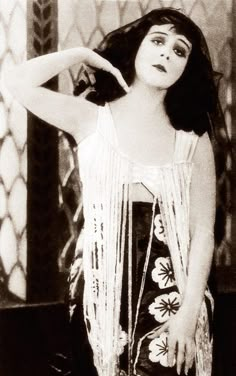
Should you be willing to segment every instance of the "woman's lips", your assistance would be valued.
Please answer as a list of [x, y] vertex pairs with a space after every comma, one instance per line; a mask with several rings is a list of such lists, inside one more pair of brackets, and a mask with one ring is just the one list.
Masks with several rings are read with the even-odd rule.
[[166, 69], [163, 65], [159, 64], [155, 65], [153, 65], [155, 68], [161, 72], [163, 72], [167, 73]]

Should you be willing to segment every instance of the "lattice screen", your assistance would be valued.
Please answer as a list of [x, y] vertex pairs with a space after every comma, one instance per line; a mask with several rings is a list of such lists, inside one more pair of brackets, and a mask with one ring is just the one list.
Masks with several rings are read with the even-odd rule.
[[[16, 296], [24, 300], [26, 295], [26, 200], [27, 158], [26, 135], [26, 111], [10, 97], [2, 83], [1, 82], [0, 93], [1, 91], [0, 100], [0, 301], [2, 305], [7, 301], [14, 301]], [[0, 64], [1, 68], [0, 72], [1, 76], [7, 68], [26, 59], [26, 0], [0, 1]]]
[[[180, 0], [120, 1], [70, 0], [66, 1], [58, 0], [58, 15], [59, 49], [63, 49], [83, 45], [94, 48], [106, 33], [141, 16], [154, 8], [162, 6], [169, 6], [180, 9], [190, 16], [202, 29], [207, 39], [213, 61], [214, 69], [223, 73], [221, 83], [220, 96], [227, 123], [229, 135], [231, 132], [231, 96], [232, 92], [231, 87], [232, 54], [231, 45], [232, 34], [231, 15], [232, 0]], [[65, 233], [66, 238], [61, 250], [61, 264], [66, 266], [65, 261], [67, 257], [69, 265], [75, 246], [75, 240], [80, 229], [76, 222], [81, 207], [79, 192], [77, 196], [76, 191], [79, 187], [77, 178], [73, 180], [75, 161], [75, 150], [70, 148], [67, 140], [61, 133], [60, 140], [61, 146], [60, 150], [61, 192], [68, 191], [73, 199], [73, 205], [68, 205], [61, 194], [61, 207], [65, 214], [64, 218], [67, 229]], [[228, 213], [226, 224], [226, 237], [219, 247], [216, 254], [216, 265], [231, 265], [230, 245], [231, 229], [231, 217]], [[60, 75], [60, 91], [67, 93], [72, 93], [74, 84], [78, 77], [80, 67], [74, 67]], [[219, 205], [222, 212], [229, 211], [226, 202], [223, 198]], [[232, 168], [229, 154], [228, 161], [228, 169]], [[221, 182], [225, 181], [226, 172], [221, 177]], [[227, 189], [230, 194], [230, 184], [227, 180]]]

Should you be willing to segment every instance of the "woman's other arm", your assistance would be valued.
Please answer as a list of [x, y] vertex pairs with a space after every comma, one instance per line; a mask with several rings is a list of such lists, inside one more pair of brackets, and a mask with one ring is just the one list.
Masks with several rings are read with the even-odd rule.
[[183, 306], [191, 306], [192, 312], [197, 318], [203, 299], [211, 267], [214, 248], [214, 231], [216, 204], [216, 180], [214, 156], [211, 143], [207, 133], [200, 138], [194, 157], [194, 166], [191, 186], [190, 207], [190, 247], [187, 282], [183, 302]]
[[127, 90], [127, 86], [119, 71], [115, 68], [107, 61], [91, 50], [83, 47], [78, 47], [41, 56], [30, 60], [16, 67], [5, 76], [5, 84], [16, 100], [37, 116], [49, 123], [71, 134], [75, 139], [78, 142], [94, 129], [96, 124], [97, 106], [83, 98], [75, 97], [71, 95], [65, 95], [40, 87], [51, 78], [73, 65], [82, 63], [87, 64], [97, 69], [102, 69], [107, 71], [114, 75], [122, 86]]
[[159, 329], [158, 329], [153, 337], [159, 335], [164, 331], [168, 330], [168, 362], [171, 367], [176, 361], [177, 373], [180, 374], [184, 363], [185, 375], [193, 364], [195, 353], [195, 342], [194, 340], [197, 322], [202, 304], [211, 266], [214, 247], [214, 227], [216, 199], [216, 194], [215, 189], [216, 185], [214, 157], [211, 143], [207, 134], [204, 134], [199, 140], [194, 157], [193, 173], [190, 192], [190, 248], [188, 264], [188, 274], [184, 293], [181, 306], [177, 313], [173, 316]]
[[180, 374], [181, 366], [185, 360], [185, 373], [190, 368], [194, 358], [195, 350], [194, 338], [195, 334], [196, 326], [204, 296], [211, 267], [214, 248], [214, 230], [216, 199], [216, 182], [214, 157], [211, 143], [206, 132], [199, 140], [193, 160], [193, 173], [190, 192], [190, 248], [188, 264], [188, 273], [185, 290], [181, 306], [176, 316], [175, 326], [170, 330], [169, 345], [169, 358], [170, 364], [173, 360], [175, 355], [176, 339], [178, 343], [177, 362], [177, 369]]

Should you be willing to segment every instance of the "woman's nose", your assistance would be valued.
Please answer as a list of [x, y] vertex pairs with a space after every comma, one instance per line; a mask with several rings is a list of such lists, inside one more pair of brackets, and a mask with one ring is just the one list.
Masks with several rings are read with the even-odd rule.
[[169, 60], [169, 54], [167, 53], [163, 53], [159, 56], [164, 57], [166, 57], [167, 60]]

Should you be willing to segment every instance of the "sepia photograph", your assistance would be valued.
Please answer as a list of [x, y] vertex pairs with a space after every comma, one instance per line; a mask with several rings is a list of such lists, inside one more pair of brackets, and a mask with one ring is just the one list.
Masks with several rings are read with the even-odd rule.
[[0, 376], [236, 376], [236, 201], [235, 187], [236, 107], [236, 1], [231, 0], [1, 0], [0, 7]]

